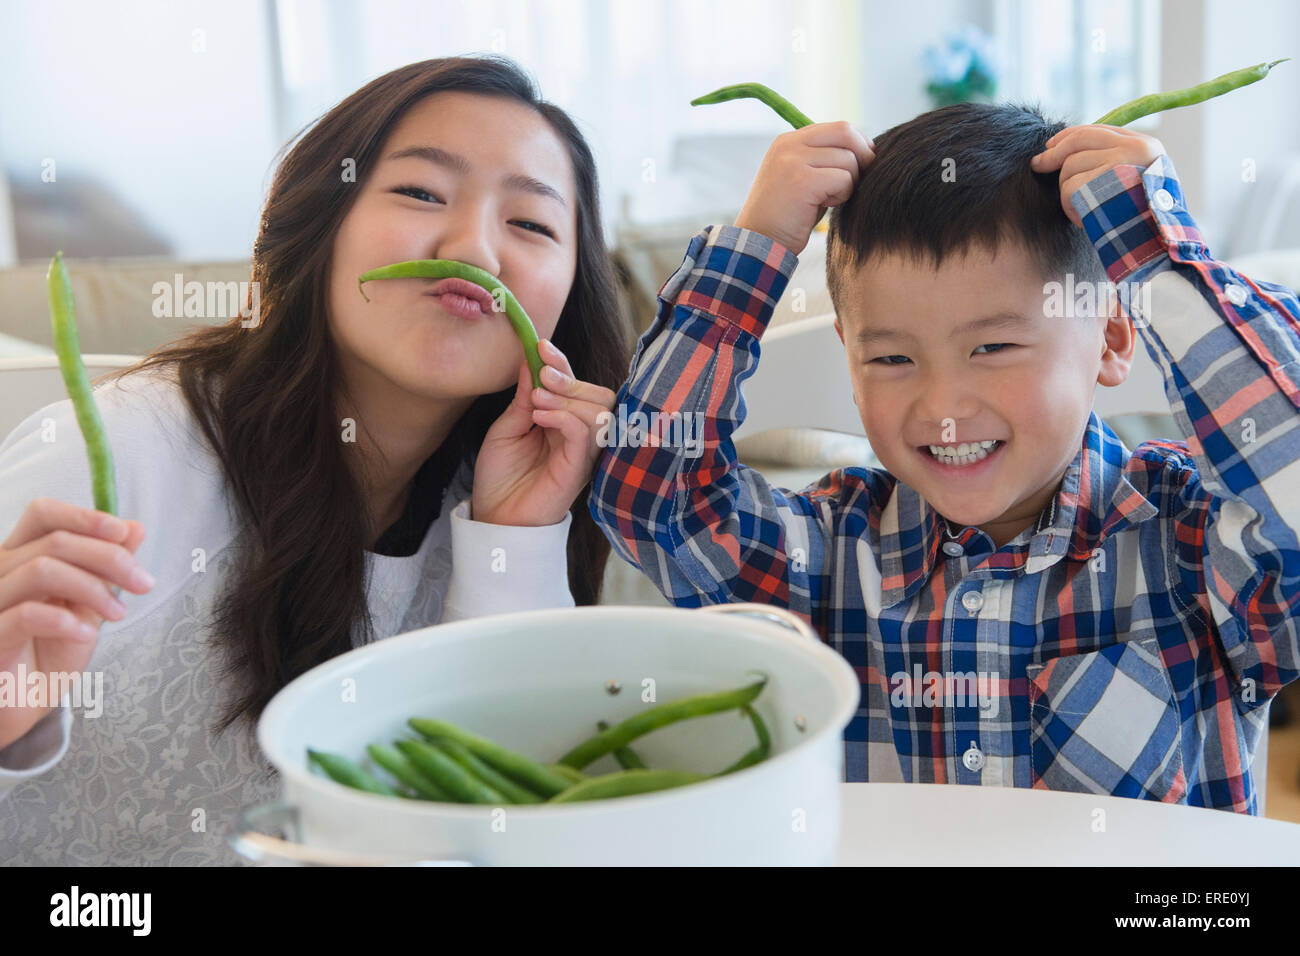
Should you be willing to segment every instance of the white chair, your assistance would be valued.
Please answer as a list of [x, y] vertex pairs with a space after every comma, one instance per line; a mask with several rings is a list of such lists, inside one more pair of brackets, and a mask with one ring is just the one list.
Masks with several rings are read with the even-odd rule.
[[[761, 358], [756, 372], [741, 386], [747, 409], [746, 419], [733, 437], [753, 436], [777, 428], [818, 428], [861, 436], [865, 434], [856, 407], [843, 346], [834, 328], [834, 314], [827, 314], [770, 328], [761, 339]], [[1159, 370], [1140, 341], [1136, 348], [1131, 372], [1125, 383], [1113, 388], [1097, 387], [1093, 406], [1100, 418], [1137, 413], [1168, 415], [1170, 410]], [[1256, 754], [1255, 767], [1259, 812], [1263, 816], [1267, 782], [1268, 704], [1263, 708], [1265, 724]]]
[[[32, 413], [52, 403], [68, 398], [56, 357], [51, 354], [0, 358], [0, 438], [6, 436]], [[140, 360], [139, 356], [115, 354], [83, 355], [88, 375], [92, 383], [99, 377], [134, 364]]]

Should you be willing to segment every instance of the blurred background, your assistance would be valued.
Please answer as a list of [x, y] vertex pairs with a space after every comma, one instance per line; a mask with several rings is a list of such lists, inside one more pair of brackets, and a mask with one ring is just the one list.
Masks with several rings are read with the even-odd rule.
[[[689, 107], [690, 98], [734, 81], [759, 80], [782, 92], [816, 120], [848, 119], [872, 135], [961, 94], [1034, 101], [1065, 120], [1088, 121], [1139, 93], [1184, 86], [1248, 64], [1300, 53], [1300, 5], [1288, 0], [934, 0], [918, 4], [888, 0], [654, 0], [477, 0], [221, 0], [44, 0], [0, 3], [0, 170], [0, 266], [46, 260], [60, 243], [69, 256], [167, 255], [189, 260], [247, 258], [276, 150], [299, 129], [371, 78], [410, 61], [477, 51], [502, 51], [535, 75], [544, 96], [574, 114], [595, 148], [604, 187], [604, 216], [609, 232], [684, 219], [701, 226], [737, 209], [765, 147], [783, 123], [754, 100], [713, 107]], [[1259, 85], [1208, 104], [1159, 117], [1144, 128], [1164, 141], [1188, 189], [1190, 205], [1219, 257], [1299, 244], [1300, 68], [1299, 58]]]

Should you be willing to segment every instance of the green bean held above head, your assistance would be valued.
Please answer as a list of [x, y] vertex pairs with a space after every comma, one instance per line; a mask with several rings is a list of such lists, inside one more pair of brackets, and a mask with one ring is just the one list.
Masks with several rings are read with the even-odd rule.
[[1110, 111], [1096, 121], [1094, 125], [1123, 126], [1141, 117], [1162, 111], [1196, 104], [1258, 81], [1266, 77], [1273, 67], [1289, 58], [1284, 58], [1234, 71], [1190, 87], [1174, 91], [1144, 95]]
[[65, 387], [73, 406], [78, 425], [85, 441], [92, 481], [93, 501], [96, 509], [114, 515], [118, 512], [113, 457], [81, 354], [75, 316], [75, 304], [69, 275], [62, 258], [62, 252], [57, 251], [46, 274], [54, 346]]
[[538, 351], [538, 338], [535, 327], [526, 312], [508, 288], [487, 271], [459, 261], [437, 259], [433, 260], [413, 260], [391, 264], [365, 272], [358, 278], [358, 286], [364, 299], [369, 300], [362, 287], [368, 281], [399, 278], [456, 278], [471, 282], [492, 294], [494, 301], [503, 303], [506, 314], [514, 331], [521, 342], [532, 377], [534, 387], [542, 387], [540, 375], [543, 364]]
[[729, 85], [691, 100], [691, 105], [710, 105], [740, 98], [756, 98], [771, 108], [783, 119], [796, 129], [811, 125], [813, 121], [786, 99], [765, 85], [753, 82]]

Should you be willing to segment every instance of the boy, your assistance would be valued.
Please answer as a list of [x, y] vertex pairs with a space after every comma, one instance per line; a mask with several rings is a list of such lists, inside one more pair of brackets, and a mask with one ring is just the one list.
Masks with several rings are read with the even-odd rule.
[[[614, 546], [680, 607], [739, 601], [773, 602], [801, 614], [859, 672], [863, 698], [844, 736], [847, 780], [939, 782], [1107, 793], [1256, 813], [1253, 757], [1270, 699], [1300, 666], [1300, 303], [1290, 291], [1247, 279], [1212, 259], [1184, 206], [1172, 165], [1156, 139], [1116, 127], [1048, 125], [1035, 110], [966, 104], [930, 112], [868, 141], [846, 123], [816, 124], [775, 139], [735, 225], [703, 229], [662, 291], [658, 318], [642, 337], [618, 402], [635, 411], [703, 415], [704, 451], [693, 457], [668, 443], [624, 438], [601, 457], [589, 504]], [[798, 493], [774, 487], [737, 460], [730, 436], [745, 416], [739, 386], [755, 369], [761, 336], [812, 228], [829, 206], [828, 282], [865, 432], [884, 469], [841, 468]], [[1130, 452], [1091, 409], [1094, 388], [1124, 381], [1136, 347], [1135, 328], [1160, 368], [1183, 441], [1151, 441]], [[1124, 312], [1098, 293], [1062, 307], [1059, 288], [1108, 290], [1117, 285]]]

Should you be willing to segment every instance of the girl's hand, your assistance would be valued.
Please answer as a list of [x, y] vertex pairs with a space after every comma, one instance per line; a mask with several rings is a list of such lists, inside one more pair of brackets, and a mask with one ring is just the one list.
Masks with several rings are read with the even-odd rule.
[[841, 204], [849, 198], [863, 171], [874, 158], [873, 143], [851, 124], [842, 121], [809, 125], [777, 136], [764, 157], [735, 225], [766, 235], [797, 255], [803, 250], [813, 229], [829, 207]]
[[[0, 672], [17, 673], [70, 674], [83, 672], [95, 651], [99, 626], [104, 619], [121, 620], [126, 612], [111, 589], [117, 587], [142, 595], [154, 586], [133, 557], [146, 531], [137, 521], [123, 521], [98, 511], [49, 498], [31, 500], [0, 549]], [[21, 687], [18, 707], [0, 707], [0, 750], [24, 736], [39, 720], [60, 704], [56, 699], [42, 703], [27, 700]]]
[[515, 400], [489, 429], [480, 448], [475, 467], [471, 514], [474, 521], [517, 526], [545, 526], [561, 522], [581, 489], [589, 482], [599, 450], [596, 439], [601, 425], [599, 416], [610, 411], [617, 395], [607, 388], [576, 380], [568, 360], [547, 338], [539, 342], [539, 354], [545, 365], [540, 376], [544, 387], [534, 390], [527, 362], [521, 364]]
[[1061, 202], [1067, 217], [1077, 226], [1083, 225], [1071, 202], [1073, 194], [1097, 177], [1120, 165], [1132, 165], [1144, 168], [1165, 152], [1162, 144], [1155, 138], [1117, 126], [1090, 124], [1065, 128], [1047, 140], [1045, 150], [1031, 158], [1030, 165], [1035, 172], [1048, 173], [1060, 169]]

